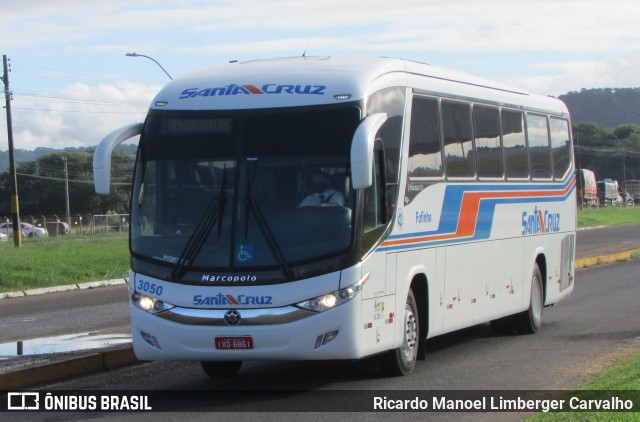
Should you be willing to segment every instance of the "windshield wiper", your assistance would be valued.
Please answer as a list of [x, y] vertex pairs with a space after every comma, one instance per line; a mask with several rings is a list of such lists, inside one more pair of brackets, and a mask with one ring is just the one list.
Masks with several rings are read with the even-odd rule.
[[272, 232], [258, 205], [251, 196], [250, 177], [248, 177], [244, 200], [246, 209], [245, 212], [245, 236], [247, 235], [248, 229], [248, 216], [249, 210], [253, 213], [260, 229], [270, 249], [281, 269], [287, 279], [294, 279], [294, 274], [286, 260], [283, 253]]
[[227, 202], [225, 190], [226, 190], [226, 166], [224, 166], [219, 195], [212, 198], [202, 218], [187, 243], [171, 274], [172, 278], [177, 279], [181, 279], [185, 275], [187, 270], [195, 259], [199, 253], [215, 224], [218, 223], [218, 237], [220, 236], [225, 207]]

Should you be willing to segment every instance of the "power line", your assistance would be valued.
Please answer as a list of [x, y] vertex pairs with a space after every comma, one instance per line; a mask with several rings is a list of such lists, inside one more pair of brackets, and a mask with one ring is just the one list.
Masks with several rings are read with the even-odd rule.
[[[55, 181], [60, 181], [64, 182], [65, 178], [52, 177], [44, 176], [39, 176], [30, 174], [20, 173], [16, 173], [18, 176], [30, 178], [46, 180]], [[69, 179], [68, 181], [71, 183], [91, 184], [95, 183], [91, 180], [87, 180]], [[112, 185], [126, 186], [130, 186], [132, 183], [122, 182], [112, 182]], [[8, 173], [8, 170], [3, 170], [2, 173]]]
[[13, 107], [14, 110], [20, 110], [41, 111], [52, 112], [73, 113], [77, 113], [100, 114], [123, 114], [132, 115], [131, 111], [98, 111], [76, 110], [68, 110], [54, 109], [40, 108], [18, 107]]
[[121, 100], [117, 99], [95, 98], [77, 97], [36, 93], [25, 91], [15, 91], [14, 89], [13, 93], [16, 98], [26, 97], [31, 98], [37, 98], [47, 100], [61, 100], [62, 102], [79, 103], [83, 103], [99, 105], [120, 105], [127, 106], [136, 104], [139, 105], [148, 105], [151, 100], [147, 101], [139, 100]]
[[66, 80], [76, 82], [80, 80], [88, 82], [101, 83], [107, 82], [111, 83], [115, 81], [114, 79], [106, 79], [96, 78], [85, 74], [72, 72], [28, 63], [20, 61], [12, 60], [12, 64], [17, 65], [13, 67], [18, 70], [22, 74], [28, 74], [51, 79]]

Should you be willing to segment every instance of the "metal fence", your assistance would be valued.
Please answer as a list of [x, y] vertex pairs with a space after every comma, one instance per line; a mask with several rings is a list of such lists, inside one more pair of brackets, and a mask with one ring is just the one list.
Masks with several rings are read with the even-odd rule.
[[[82, 236], [95, 235], [107, 233], [127, 233], [129, 228], [129, 214], [115, 214], [93, 215], [89, 214], [85, 215], [76, 214], [71, 216], [68, 221], [65, 216], [52, 215], [54, 216], [48, 216], [20, 215], [21, 223], [25, 223], [34, 227], [42, 228], [46, 228], [49, 236]], [[12, 220], [11, 216], [0, 216], [0, 232], [13, 236], [12, 225]], [[23, 234], [28, 236], [31, 232], [35, 236], [40, 235], [34, 230], [23, 230]]]
[[128, 232], [129, 226], [129, 214], [107, 214], [105, 215], [93, 215], [92, 224], [92, 234], [94, 235], [103, 233]]

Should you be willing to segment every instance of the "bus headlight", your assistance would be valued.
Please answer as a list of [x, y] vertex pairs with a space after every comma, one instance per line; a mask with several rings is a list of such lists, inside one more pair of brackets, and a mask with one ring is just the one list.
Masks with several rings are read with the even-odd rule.
[[170, 309], [175, 306], [149, 296], [134, 292], [131, 296], [131, 301], [133, 305], [142, 310], [148, 312], [152, 314], [156, 314]]
[[318, 312], [322, 312], [340, 305], [349, 301], [358, 295], [369, 278], [369, 272], [361, 280], [354, 284], [343, 289], [304, 301], [295, 305], [301, 308]]

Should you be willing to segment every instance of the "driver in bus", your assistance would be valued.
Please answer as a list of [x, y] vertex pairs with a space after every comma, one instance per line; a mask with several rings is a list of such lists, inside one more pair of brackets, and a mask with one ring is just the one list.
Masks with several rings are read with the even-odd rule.
[[311, 185], [311, 193], [303, 199], [299, 206], [301, 207], [312, 206], [337, 205], [344, 206], [344, 198], [343, 194], [329, 187], [330, 181], [329, 176], [323, 172], [317, 172], [312, 176]]

